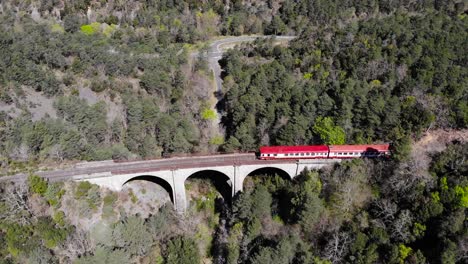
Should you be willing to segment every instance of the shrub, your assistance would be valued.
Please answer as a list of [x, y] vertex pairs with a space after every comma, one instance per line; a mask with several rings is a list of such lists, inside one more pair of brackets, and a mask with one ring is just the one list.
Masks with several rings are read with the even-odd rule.
[[224, 144], [224, 137], [222, 136], [215, 136], [211, 138], [209, 142], [212, 145], [220, 145]]
[[53, 184], [49, 184], [45, 193], [44, 196], [49, 204], [52, 206], [55, 206], [59, 204], [61, 198], [65, 192], [64, 188], [63, 190], [62, 188], [62, 184], [60, 183], [51, 183]]
[[82, 198], [86, 196], [87, 196], [89, 190], [91, 189], [92, 185], [91, 183], [86, 181], [81, 181], [76, 188], [75, 193], [75, 198], [78, 199]]
[[31, 174], [28, 178], [29, 187], [32, 192], [35, 193], [40, 194], [42, 197], [46, 193], [48, 186], [47, 182], [42, 178], [36, 175]]
[[57, 24], [53, 24], [51, 27], [51, 30], [52, 32], [63, 33], [65, 32], [64, 27], [60, 26], [62, 25]]
[[0, 102], [5, 102], [3, 103], [9, 104], [13, 103], [13, 99], [12, 98], [9, 94], [9, 90], [7, 89], [1, 89], [0, 87]]
[[99, 31], [100, 27], [100, 23], [96, 22], [93, 23], [85, 25], [82, 25], [80, 29], [82, 33], [86, 34], [87, 35], [93, 35]]
[[109, 81], [107, 80], [101, 80], [93, 79], [91, 85], [91, 90], [97, 93], [103, 92], [109, 85]]
[[56, 228], [54, 225], [53, 221], [49, 221], [51, 220], [47, 218], [40, 218], [37, 225], [35, 228], [35, 230], [38, 234], [44, 241], [44, 243], [47, 248], [51, 248], [51, 249], [57, 246], [57, 244], [65, 240], [67, 236], [67, 231], [64, 229]]
[[114, 32], [115, 32], [117, 27], [116, 26], [115, 24], [107, 25], [109, 24], [104, 24], [103, 34], [107, 37], [111, 37]]
[[63, 211], [56, 211], [53, 216], [53, 219], [57, 225], [62, 226], [62, 227], [65, 226], [66, 222], [65, 221], [65, 215]]
[[114, 213], [114, 205], [117, 200], [117, 196], [116, 194], [112, 192], [105, 196], [103, 200], [102, 217], [105, 218], [110, 218]]
[[216, 113], [213, 109], [209, 109], [207, 108], [203, 110], [201, 114], [202, 119], [205, 120], [211, 121], [216, 119]]
[[14, 256], [18, 256], [22, 252], [27, 252], [31, 243], [27, 242], [30, 241], [31, 235], [31, 228], [28, 226], [22, 226], [15, 223], [11, 223], [13, 224], [8, 225], [6, 230], [5, 239], [8, 250], [10, 254]]

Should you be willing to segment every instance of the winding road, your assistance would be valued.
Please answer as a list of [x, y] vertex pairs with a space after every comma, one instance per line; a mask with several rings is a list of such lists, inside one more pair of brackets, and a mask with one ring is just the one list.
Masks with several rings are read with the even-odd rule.
[[210, 69], [213, 71], [215, 77], [216, 85], [216, 91], [221, 94], [222, 90], [221, 68], [218, 62], [222, 57], [223, 53], [234, 44], [237, 44], [243, 42], [250, 42], [255, 40], [259, 38], [269, 38], [273, 37], [277, 40], [285, 40], [289, 41], [297, 37], [295, 36], [240, 36], [238, 37], [231, 37], [219, 40], [212, 42], [210, 46], [210, 50], [208, 53], [208, 60]]

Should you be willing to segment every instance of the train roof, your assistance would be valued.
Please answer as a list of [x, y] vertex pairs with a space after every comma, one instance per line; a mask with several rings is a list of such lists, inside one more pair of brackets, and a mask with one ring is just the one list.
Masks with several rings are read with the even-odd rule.
[[334, 152], [338, 151], [347, 152], [360, 152], [369, 151], [367, 152], [377, 151], [381, 152], [384, 151], [389, 151], [389, 144], [371, 144], [369, 145], [331, 145], [329, 146], [330, 150]]
[[314, 145], [310, 146], [266, 146], [260, 147], [260, 152], [263, 153], [291, 153], [312, 152], [328, 152], [328, 146], [324, 145]]

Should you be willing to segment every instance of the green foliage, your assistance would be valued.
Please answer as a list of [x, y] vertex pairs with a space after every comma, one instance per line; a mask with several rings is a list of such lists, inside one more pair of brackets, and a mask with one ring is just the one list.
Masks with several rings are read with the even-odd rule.
[[303, 77], [305, 80], [308, 80], [312, 78], [313, 74], [311, 73], [305, 73]]
[[426, 226], [417, 222], [415, 222], [413, 228], [413, 234], [417, 237], [421, 237], [423, 236], [425, 231], [426, 231]]
[[65, 216], [65, 215], [63, 211], [56, 211], [53, 216], [53, 219], [56, 224], [61, 227], [64, 227], [66, 223]]
[[207, 109], [209, 108], [202, 110], [201, 116], [203, 120], [211, 121], [215, 120], [217, 116], [216, 112], [212, 109]]
[[41, 194], [39, 195], [44, 196], [48, 188], [48, 186], [47, 181], [43, 179], [43, 178], [33, 174], [31, 174], [28, 178], [28, 182], [30, 190], [34, 193]]
[[91, 85], [91, 90], [97, 93], [103, 92], [104, 91], [110, 86], [109, 81], [105, 80], [101, 80], [93, 79]]
[[5, 104], [9, 104], [13, 103], [13, 100], [10, 94], [9, 95], [10, 91], [9, 90], [4, 88], [0, 88], [0, 102], [7, 103]]
[[407, 258], [412, 251], [412, 248], [408, 247], [403, 244], [400, 244], [398, 248], [399, 250], [399, 259], [400, 263], [404, 263], [406, 258]]
[[168, 237], [172, 231], [171, 231], [170, 227], [172, 222], [177, 221], [177, 217], [174, 213], [172, 207], [166, 205], [160, 208], [158, 212], [150, 217], [147, 221], [147, 226], [149, 231], [152, 235], [155, 240]]
[[74, 194], [74, 198], [80, 201], [79, 206], [80, 213], [83, 217], [85, 214], [88, 218], [90, 215], [90, 210], [96, 211], [102, 200], [100, 194], [99, 186], [90, 183], [86, 181], [80, 181], [75, 187]]
[[81, 32], [87, 35], [93, 35], [99, 32], [100, 30], [100, 23], [96, 22], [93, 22], [93, 23], [85, 25], [82, 25], [80, 28]]
[[51, 26], [51, 30], [52, 32], [63, 33], [65, 32], [64, 28], [60, 25], [58, 24], [54, 24]]
[[137, 216], [131, 216], [118, 223], [117, 223], [112, 233], [112, 238], [114, 242], [118, 247], [123, 248], [131, 255], [143, 255], [147, 253], [151, 245], [152, 241], [152, 237], [147, 228], [144, 219]]
[[231, 228], [227, 244], [227, 263], [232, 264], [238, 263], [240, 247], [239, 245], [243, 235], [243, 226], [242, 222], [241, 222], [234, 224]]
[[166, 263], [169, 264], [196, 264], [202, 262], [198, 251], [197, 245], [193, 239], [186, 237], [177, 237], [169, 241], [165, 255]]
[[117, 194], [112, 192], [113, 193], [109, 193], [103, 198], [102, 217], [105, 218], [109, 218], [113, 216], [114, 214], [115, 203], [116, 203], [118, 196], [117, 198]]
[[31, 238], [32, 231], [30, 226], [24, 226], [14, 223], [7, 226], [5, 237], [8, 252], [12, 255], [16, 257], [21, 253], [30, 251], [33, 247], [35, 242]]
[[393, 147], [392, 152], [392, 158], [399, 161], [407, 160], [408, 159], [411, 152], [411, 139], [408, 137], [403, 137], [403, 138], [396, 141], [392, 147]]
[[51, 249], [56, 247], [58, 244], [66, 239], [68, 233], [66, 229], [56, 228], [54, 223], [52, 219], [46, 218], [40, 218], [35, 228], [35, 230], [38, 234], [38, 236], [42, 238], [44, 242], [44, 246]]
[[377, 80], [372, 80], [370, 84], [372, 85], [370, 86], [377, 87], [381, 86], [381, 81], [376, 79]]
[[459, 206], [463, 208], [468, 208], [468, 186], [462, 187], [457, 185], [454, 190], [455, 190], [456, 195], [459, 200]]
[[215, 136], [211, 138], [209, 142], [211, 145], [215, 145], [218, 146], [224, 144], [224, 137], [222, 136]]
[[[406, 136], [419, 135], [428, 128], [454, 126], [464, 123], [465, 102], [462, 98], [463, 89], [460, 85], [467, 73], [459, 59], [454, 66], [447, 63], [454, 54], [458, 58], [463, 57], [464, 51], [451, 43], [458, 43], [463, 46], [457, 32], [463, 31], [463, 23], [456, 18], [443, 12], [428, 13], [422, 21], [416, 19], [407, 12], [401, 10], [383, 19], [361, 20], [346, 24], [344, 28], [333, 27], [325, 29], [319, 26], [314, 32], [307, 30], [286, 48], [273, 47], [266, 42], [257, 42], [240, 49], [227, 52], [221, 62], [225, 75], [225, 84], [230, 86], [225, 98], [227, 138], [236, 137], [243, 148], [253, 140], [255, 144], [290, 145], [316, 143], [319, 139], [330, 142], [330, 136], [339, 135], [337, 143], [344, 142], [369, 143], [375, 141], [398, 141]], [[284, 4], [284, 11], [294, 17], [296, 8], [322, 10], [323, 6], [333, 5], [333, 10], [340, 9], [335, 1], [325, 4], [321, 2], [312, 4]], [[348, 6], [344, 12], [349, 19], [359, 13], [354, 6]], [[332, 122], [324, 122], [322, 131], [316, 124], [320, 117], [331, 118]], [[387, 36], [396, 29], [399, 40], [389, 45], [382, 45], [394, 41]], [[427, 41], [427, 33], [440, 36], [441, 41]], [[448, 26], [444, 30], [439, 27], [428, 28], [424, 25], [440, 23]], [[450, 78], [442, 68], [452, 70], [454, 79]], [[265, 60], [254, 62], [247, 59], [258, 56]], [[443, 62], [444, 67], [434, 67], [434, 61]], [[382, 8], [382, 2], [373, 2], [374, 8]], [[443, 107], [430, 106], [429, 101], [440, 103]], [[398, 63], [398, 69], [383, 68]], [[347, 34], [353, 34], [353, 40], [348, 39]], [[417, 41], [408, 41], [418, 35]], [[330, 30], [335, 38], [329, 38]], [[279, 20], [285, 20], [286, 16], [281, 16]], [[270, 23], [280, 22], [277, 18]], [[382, 29], [375, 34], [375, 28]], [[427, 49], [435, 52], [424, 53]]]
[[313, 132], [318, 135], [323, 143], [327, 145], [339, 145], [345, 143], [345, 134], [344, 130], [340, 127], [334, 125], [332, 118], [328, 117], [322, 118], [324, 117], [318, 117], [315, 121], [313, 128]]
[[44, 197], [51, 206], [59, 206], [61, 201], [62, 196], [65, 194], [65, 190], [62, 188], [63, 184], [59, 183], [49, 183], [47, 187], [47, 191], [45, 192]]
[[206, 211], [210, 214], [214, 214], [215, 212], [215, 199], [217, 198], [217, 194], [216, 190], [211, 189], [209, 192], [204, 194], [204, 196], [196, 200], [196, 206], [195, 206], [198, 212], [205, 211]]
[[109, 24], [111, 25], [105, 24], [104, 23], [102, 32], [107, 38], [108, 36], [108, 38], [112, 36], [115, 31], [116, 31], [117, 27], [115, 24]]
[[[80, 141], [80, 137], [85, 137], [88, 143], [96, 145], [104, 142], [108, 126], [106, 120], [107, 113], [105, 104], [102, 101], [93, 105], [88, 105], [84, 99], [80, 99], [73, 96], [68, 97], [60, 97], [55, 104], [58, 115], [74, 125], [80, 134], [78, 135], [71, 131], [69, 131], [71, 139], [66, 138], [68, 144], [69, 140], [75, 144], [74, 149], [74, 153], [69, 153], [69, 155], [79, 155], [85, 148], [84, 144], [80, 142], [73, 142], [74, 140]], [[67, 150], [66, 153], [73, 150]], [[66, 143], [62, 144], [66, 146]]]
[[91, 189], [92, 185], [90, 182], [86, 181], [80, 181], [76, 187], [74, 195], [75, 199], [81, 199], [87, 196], [90, 189]]

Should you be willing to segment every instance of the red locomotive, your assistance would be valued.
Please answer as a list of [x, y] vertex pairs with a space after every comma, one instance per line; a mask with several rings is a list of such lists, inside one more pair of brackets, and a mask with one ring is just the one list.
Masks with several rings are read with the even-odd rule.
[[330, 159], [334, 158], [339, 159], [344, 159], [364, 157], [390, 157], [390, 144], [377, 144], [375, 145], [328, 145], [292, 146], [268, 146], [260, 147], [258, 158], [263, 160], [280, 159]]

